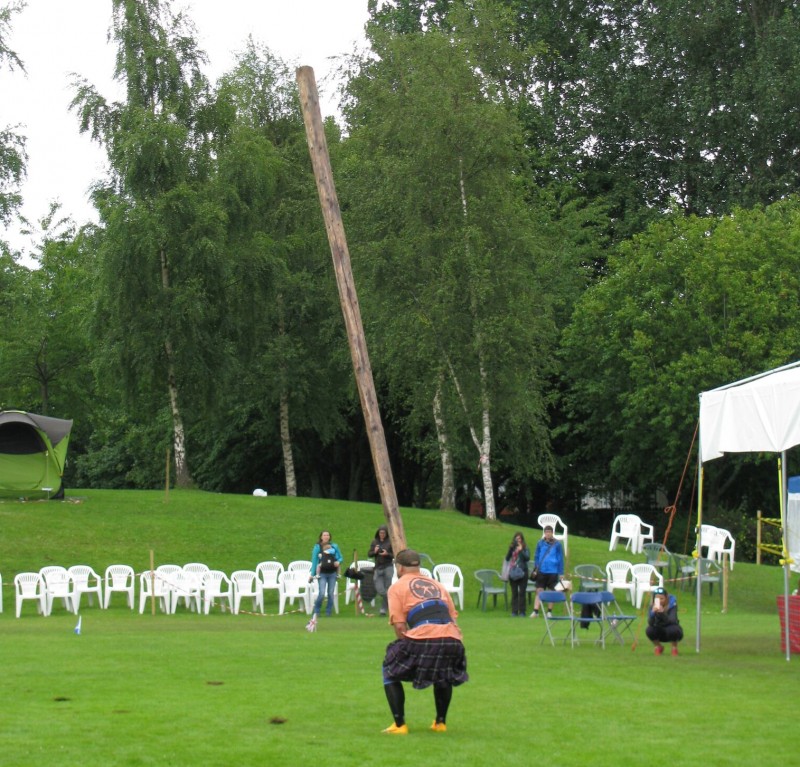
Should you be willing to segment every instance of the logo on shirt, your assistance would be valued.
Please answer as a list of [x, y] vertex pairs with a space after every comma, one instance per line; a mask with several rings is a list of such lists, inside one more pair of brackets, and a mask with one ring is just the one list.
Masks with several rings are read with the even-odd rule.
[[441, 594], [439, 586], [435, 583], [427, 579], [421, 578], [413, 578], [409, 586], [410, 592], [417, 598], [423, 600], [440, 598]]

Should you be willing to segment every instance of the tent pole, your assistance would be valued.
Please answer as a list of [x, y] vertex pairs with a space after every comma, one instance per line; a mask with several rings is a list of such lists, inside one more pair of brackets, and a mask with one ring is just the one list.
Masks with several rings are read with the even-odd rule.
[[[701, 529], [702, 519], [703, 485], [704, 473], [702, 457], [698, 460], [698, 500], [697, 523], [696, 531], [697, 537], [697, 551], [694, 552], [696, 569], [699, 564], [699, 557], [702, 551]], [[700, 653], [701, 635], [701, 616], [702, 584], [699, 569], [697, 569], [696, 574], [696, 652]]]
[[780, 453], [778, 460], [778, 471], [780, 486], [780, 504], [782, 547], [782, 562], [784, 573], [784, 634], [786, 658], [787, 662], [791, 660], [790, 633], [789, 590], [790, 586], [789, 581], [790, 559], [787, 547], [786, 508], [788, 500], [788, 479], [786, 469], [786, 450]]

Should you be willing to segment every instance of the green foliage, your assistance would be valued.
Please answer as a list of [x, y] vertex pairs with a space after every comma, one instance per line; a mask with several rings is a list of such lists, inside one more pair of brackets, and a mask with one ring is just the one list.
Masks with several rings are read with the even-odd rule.
[[795, 112], [800, 84], [800, 19], [797, 4], [763, 0], [751, 3], [660, 0], [656, 2], [569, 0], [537, 5], [505, 0], [518, 18], [518, 34], [523, 42], [540, 45], [541, 54], [532, 59], [527, 82], [530, 101], [540, 108], [527, 111], [532, 153], [546, 160], [540, 167], [542, 177], [552, 172], [565, 183], [576, 183], [589, 198], [605, 204], [614, 222], [608, 233], [620, 240], [638, 231], [674, 203], [687, 213], [725, 213], [736, 207], [776, 201], [797, 188], [799, 135], [791, 115]]
[[[17, 188], [24, 177], [27, 159], [24, 137], [17, 132], [15, 126], [0, 126], [0, 224], [7, 224], [22, 200]], [[11, 70], [19, 69], [25, 71], [24, 65], [18, 56], [9, 46], [8, 40], [11, 30], [11, 21], [14, 14], [20, 12], [25, 6], [25, 2], [18, 0], [0, 6], [0, 67], [4, 66]]]
[[[564, 337], [564, 354], [570, 385], [566, 400], [569, 413], [573, 461], [580, 481], [589, 485], [608, 480], [615, 486], [649, 490], [675, 487], [685, 463], [698, 415], [697, 393], [785, 363], [796, 356], [799, 345], [796, 271], [800, 257], [800, 201], [792, 199], [762, 209], [738, 210], [721, 219], [670, 217], [658, 223], [621, 247], [619, 255], [609, 263], [609, 277], [586, 292]], [[731, 458], [726, 471], [714, 469], [710, 490], [714, 502], [739, 464]]]
[[[493, 74], [506, 51], [511, 51], [500, 15], [467, 15], [459, 5], [443, 24], [455, 30], [451, 35], [434, 26], [423, 32], [395, 33], [391, 24], [369, 26], [372, 55], [363, 59], [347, 87], [345, 110], [349, 130], [342, 185], [356, 275], [368, 287], [363, 298], [371, 344], [393, 400], [409, 413], [410, 439], [418, 445], [432, 430], [432, 401], [443, 380], [445, 418], [457, 451], [474, 467], [475, 455], [467, 429], [470, 425], [480, 433], [484, 415], [492, 425], [498, 470], [546, 475], [550, 464], [548, 436], [544, 425], [543, 380], [553, 368], [549, 350], [553, 338], [552, 305], [544, 278], [549, 274], [553, 231], [546, 214], [528, 209], [520, 176], [525, 171], [519, 132], [505, 82]], [[468, 406], [462, 411], [456, 385]], [[369, 332], [374, 322], [381, 331]], [[483, 43], [495, 39], [496, 48]]]

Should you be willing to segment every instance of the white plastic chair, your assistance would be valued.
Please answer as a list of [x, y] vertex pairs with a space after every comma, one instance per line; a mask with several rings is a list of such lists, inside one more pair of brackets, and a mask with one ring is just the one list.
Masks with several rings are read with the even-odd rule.
[[442, 585], [451, 595], [454, 594], [458, 597], [459, 610], [463, 610], [464, 598], [464, 581], [462, 573], [459, 566], [454, 564], [438, 564], [433, 569], [433, 578], [439, 581]]
[[140, 590], [139, 611], [141, 615], [144, 612], [145, 606], [151, 598], [156, 599], [163, 613], [171, 614], [173, 610], [173, 600], [174, 590], [168, 576], [161, 573], [156, 569], [155, 571], [146, 570], [140, 574]]
[[304, 612], [309, 613], [311, 612], [310, 600], [311, 586], [308, 581], [309, 575], [301, 570], [287, 570], [279, 575], [279, 583], [281, 587], [279, 593], [279, 613], [283, 615], [285, 608], [286, 602], [293, 606], [298, 598]]
[[239, 614], [242, 597], [248, 597], [253, 599], [253, 610], [258, 608], [263, 613], [264, 611], [262, 598], [263, 594], [258, 576], [255, 570], [237, 570], [232, 573], [230, 579], [233, 590], [233, 614]]
[[26, 600], [34, 600], [37, 604], [37, 610], [41, 615], [46, 615], [46, 598], [44, 586], [44, 581], [41, 575], [36, 572], [23, 572], [17, 574], [14, 579], [14, 583], [16, 603], [16, 616], [18, 619], [21, 615], [22, 603]]
[[546, 513], [538, 515], [537, 523], [542, 529], [549, 524], [553, 529], [553, 537], [562, 542], [565, 557], [568, 553], [568, 528], [558, 515]]
[[[731, 569], [733, 569], [735, 552], [735, 540], [728, 530], [705, 524], [701, 526], [701, 533], [700, 540], [702, 547], [707, 548], [707, 553], [706, 558], [710, 559], [722, 565], [724, 554], [728, 554], [728, 557]], [[695, 548], [699, 550], [696, 544]]]
[[264, 561], [257, 565], [256, 570], [259, 580], [261, 591], [261, 600], [262, 612], [264, 611], [265, 597], [266, 590], [276, 590], [280, 595], [280, 589], [279, 576], [284, 571], [284, 567], [280, 562], [274, 561]]
[[68, 572], [72, 580], [73, 586], [73, 602], [74, 610], [77, 614], [80, 608], [81, 595], [86, 593], [89, 606], [93, 605], [93, 594], [97, 595], [99, 607], [103, 608], [103, 602], [102, 579], [90, 566], [84, 565], [76, 565], [68, 568]]
[[67, 569], [61, 566], [47, 566], [40, 569], [39, 574], [43, 577], [46, 602], [45, 615], [51, 615], [54, 599], [63, 599], [65, 610], [75, 613], [73, 584]]
[[612, 529], [609, 551], [614, 550], [618, 542], [624, 539], [626, 543], [626, 550], [630, 549], [632, 553], [642, 553], [642, 547], [645, 542], [654, 542], [654, 529], [652, 525], [644, 524], [638, 515], [628, 514], [616, 516]]
[[209, 614], [212, 605], [215, 600], [220, 600], [220, 607], [224, 613], [226, 601], [230, 611], [233, 611], [233, 592], [231, 582], [227, 575], [222, 571], [212, 569], [205, 573], [203, 580], [202, 590], [205, 614]]
[[182, 576], [179, 580], [179, 585], [177, 588], [177, 596], [184, 599], [184, 604], [199, 613], [201, 611], [202, 591], [203, 577], [210, 569], [206, 564], [194, 562], [185, 564], [182, 569]]
[[135, 577], [133, 568], [127, 565], [119, 564], [107, 566], [104, 578], [105, 583], [104, 606], [106, 610], [109, 606], [112, 592], [127, 593], [127, 600], [130, 610], [134, 609], [134, 601]]
[[307, 578], [311, 573], [311, 560], [296, 560], [289, 563], [286, 568], [287, 571], [298, 571], [305, 572]]
[[637, 609], [641, 607], [643, 599], [645, 593], [649, 593], [657, 586], [663, 587], [663, 577], [653, 565], [645, 563], [633, 564], [631, 570], [631, 575], [634, 586], [634, 598]]
[[613, 560], [606, 563], [607, 586], [607, 590], [612, 593], [616, 590], [623, 590], [628, 592], [628, 601], [632, 603], [634, 601], [635, 585], [632, 579], [631, 570], [632, 566], [630, 562], [622, 560]]
[[168, 608], [168, 613], [175, 613], [179, 597], [179, 585], [182, 585], [183, 567], [173, 564], [164, 564], [156, 567], [156, 573], [163, 581], [169, 593]]
[[[360, 571], [374, 570], [375, 566], [374, 562], [371, 560], [358, 560], [355, 562], [351, 563], [350, 567], [355, 568], [357, 566]], [[348, 605], [354, 596], [355, 590], [355, 582], [348, 578], [345, 589], [345, 605]]]

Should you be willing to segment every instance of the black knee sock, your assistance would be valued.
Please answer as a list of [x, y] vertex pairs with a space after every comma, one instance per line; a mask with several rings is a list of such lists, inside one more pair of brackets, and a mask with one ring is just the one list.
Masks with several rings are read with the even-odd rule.
[[434, 685], [434, 696], [436, 711], [436, 723], [445, 723], [452, 695], [452, 685]]
[[404, 716], [404, 709], [405, 697], [403, 685], [399, 682], [391, 682], [384, 685], [385, 694], [396, 725], [401, 726], [405, 723]]

